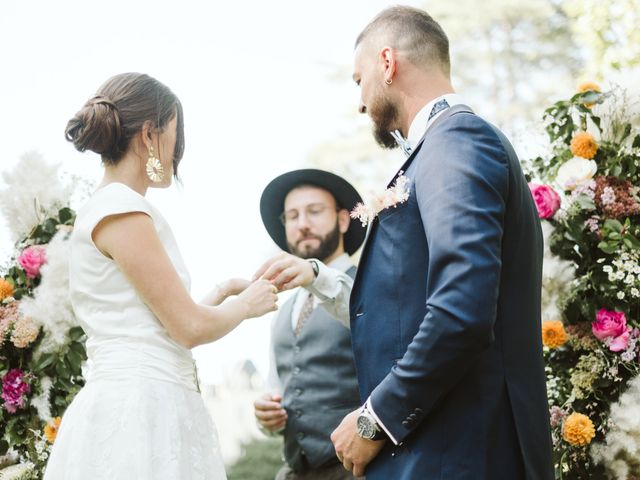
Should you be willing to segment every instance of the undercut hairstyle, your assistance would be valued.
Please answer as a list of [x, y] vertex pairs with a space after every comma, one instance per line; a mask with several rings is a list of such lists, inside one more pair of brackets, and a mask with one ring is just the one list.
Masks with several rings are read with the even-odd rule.
[[405, 53], [409, 61], [417, 66], [427, 66], [436, 64], [449, 76], [450, 70], [449, 41], [441, 26], [429, 15], [425, 11], [407, 6], [395, 6], [386, 9], [379, 13], [364, 29], [357, 38], [355, 46], [374, 38], [378, 38], [387, 45]]

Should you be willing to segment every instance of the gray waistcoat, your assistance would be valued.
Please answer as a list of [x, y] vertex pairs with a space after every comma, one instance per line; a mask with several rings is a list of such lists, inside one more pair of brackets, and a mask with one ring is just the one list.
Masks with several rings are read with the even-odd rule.
[[[305, 323], [298, 338], [293, 334], [291, 318], [295, 295], [283, 307], [274, 324], [272, 332], [277, 372], [283, 387], [283, 405], [289, 415], [284, 434], [284, 448], [285, 458], [290, 467], [297, 471], [318, 467], [337, 459], [329, 436], [347, 414], [359, 407], [360, 403], [351, 343], [350, 331], [320, 307], [316, 308]], [[353, 278], [356, 268], [352, 267], [347, 273]]]

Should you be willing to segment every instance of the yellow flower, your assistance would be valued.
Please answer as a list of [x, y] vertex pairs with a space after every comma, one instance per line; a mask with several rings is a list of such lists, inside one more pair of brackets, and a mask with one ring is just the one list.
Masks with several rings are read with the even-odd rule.
[[561, 346], [566, 342], [568, 338], [561, 321], [546, 321], [542, 323], [542, 337], [543, 345], [552, 348], [557, 348]]
[[49, 443], [54, 443], [57, 435], [57, 433], [61, 423], [61, 417], [54, 417], [44, 428], [44, 434]]
[[587, 132], [580, 132], [575, 135], [571, 141], [570, 148], [573, 155], [587, 159], [592, 159], [595, 155], [598, 149], [598, 145], [594, 137]]
[[1, 278], [0, 279], [0, 301], [1, 301], [9, 297], [12, 297], [14, 293], [14, 288], [12, 284], [6, 280]]
[[583, 93], [589, 91], [594, 91], [599, 93], [601, 92], [601, 88], [600, 87], [597, 83], [589, 81], [581, 82], [578, 86], [578, 93]]
[[[600, 86], [594, 82], [586, 81], [578, 85], [578, 93], [583, 93], [587, 92], [592, 91], [600, 93], [601, 91]], [[584, 106], [588, 108], [590, 108], [595, 104], [593, 103], [585, 103]]]
[[591, 442], [595, 435], [595, 430], [593, 422], [586, 415], [574, 412], [565, 419], [563, 427], [563, 439], [574, 446], [585, 446]]

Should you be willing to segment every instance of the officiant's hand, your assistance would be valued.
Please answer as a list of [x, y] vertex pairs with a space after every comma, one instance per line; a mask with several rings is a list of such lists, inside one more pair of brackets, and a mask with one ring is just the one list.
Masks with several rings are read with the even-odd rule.
[[264, 394], [254, 402], [255, 415], [260, 425], [268, 431], [274, 433], [280, 431], [285, 427], [287, 420], [287, 414], [281, 403], [282, 399], [281, 395]]
[[264, 263], [253, 276], [254, 279], [263, 278], [272, 282], [281, 291], [289, 290], [300, 286], [305, 287], [309, 286], [315, 279], [315, 275], [311, 263], [307, 260], [298, 257], [288, 253], [283, 252], [271, 258]]
[[357, 477], [364, 476], [366, 467], [378, 454], [386, 442], [386, 440], [370, 440], [362, 438], [357, 435], [356, 424], [360, 409], [357, 409], [347, 415], [333, 432], [331, 438], [338, 458], [342, 463], [345, 469], [352, 472], [353, 475]]

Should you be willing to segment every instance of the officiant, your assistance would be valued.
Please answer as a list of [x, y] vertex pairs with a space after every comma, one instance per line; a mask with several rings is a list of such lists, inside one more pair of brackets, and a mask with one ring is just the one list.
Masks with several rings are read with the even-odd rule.
[[365, 238], [365, 228], [358, 222], [351, 222], [349, 213], [361, 199], [355, 188], [342, 178], [330, 172], [314, 169], [304, 169], [289, 172], [279, 176], [268, 184], [261, 197], [260, 209], [263, 222], [270, 236], [284, 252], [266, 261], [254, 276], [271, 280], [280, 291], [297, 289], [281, 308], [272, 325], [271, 340], [271, 370], [269, 378], [269, 391], [255, 401], [255, 413], [262, 430], [268, 434], [283, 434], [285, 464], [276, 476], [276, 480], [340, 480], [355, 478], [339, 463], [329, 436], [346, 414], [360, 405], [349, 327], [335, 318], [349, 318], [338, 309], [348, 310], [348, 301], [356, 270], [349, 257], [359, 248]]

